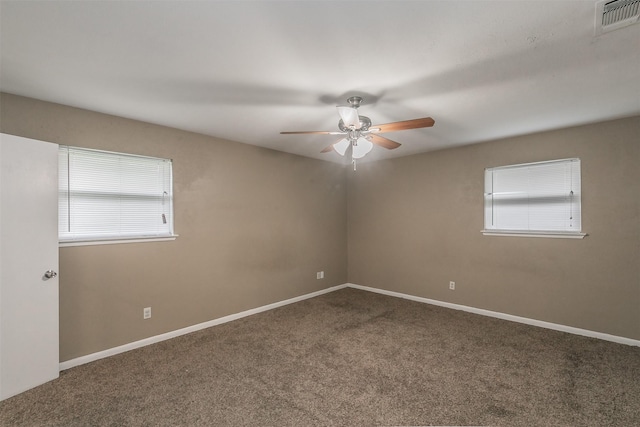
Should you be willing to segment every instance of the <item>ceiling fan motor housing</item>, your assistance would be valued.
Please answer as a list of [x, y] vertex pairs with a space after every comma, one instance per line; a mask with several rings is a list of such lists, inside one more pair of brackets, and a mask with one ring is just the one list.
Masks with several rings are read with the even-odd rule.
[[[359, 118], [360, 126], [358, 130], [361, 131], [367, 131], [370, 127], [372, 122], [371, 121], [369, 117], [359, 115], [358, 118]], [[345, 125], [342, 119], [340, 119], [338, 125], [339, 129], [343, 132], [347, 132], [351, 130], [349, 127], [345, 126]]]

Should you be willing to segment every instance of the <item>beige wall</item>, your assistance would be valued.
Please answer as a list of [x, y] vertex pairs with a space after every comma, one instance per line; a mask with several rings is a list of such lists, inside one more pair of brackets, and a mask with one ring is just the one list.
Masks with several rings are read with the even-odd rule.
[[[227, 315], [345, 283], [347, 270], [346, 179], [344, 166], [154, 125], [2, 93], [0, 109], [1, 132], [63, 144], [170, 158], [174, 160], [175, 230], [179, 236], [176, 241], [60, 248], [60, 360], [64, 361]], [[152, 319], [142, 320], [142, 308], [152, 306]], [[325, 270], [325, 280], [316, 280], [316, 271]]]
[[[620, 120], [537, 134], [361, 165], [356, 173], [349, 173], [349, 251], [349, 282], [449, 302], [640, 340], [640, 117]], [[483, 236], [483, 170], [488, 167], [570, 157], [582, 158], [583, 230], [590, 235], [582, 240]], [[449, 291], [449, 280], [456, 282], [456, 291]]]
[[[640, 337], [640, 117], [520, 137], [384, 161], [359, 164], [357, 173], [338, 165], [164, 127], [2, 93], [0, 100], [0, 131], [63, 144], [164, 157], [174, 159], [176, 232], [181, 236], [172, 242], [74, 247], [60, 249], [60, 302], [61, 362], [70, 359], [328, 287], [349, 282], [636, 339]], [[582, 161], [583, 199], [583, 229], [590, 235], [583, 240], [501, 237], [483, 236], [483, 171], [486, 167], [579, 156]], [[153, 319], [142, 321], [142, 307], [152, 306]], [[324, 270], [327, 278], [316, 281], [315, 271]], [[456, 280], [457, 290], [448, 291], [449, 280]]]

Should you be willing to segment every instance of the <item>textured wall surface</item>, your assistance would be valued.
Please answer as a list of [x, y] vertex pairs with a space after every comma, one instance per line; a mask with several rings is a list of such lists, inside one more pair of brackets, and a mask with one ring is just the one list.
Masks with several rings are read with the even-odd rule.
[[[60, 361], [67, 360], [264, 305], [345, 283], [347, 278], [346, 172], [343, 166], [136, 121], [11, 95], [1, 94], [1, 132], [62, 144], [173, 159], [175, 210], [175, 232], [180, 236], [174, 241], [60, 248]], [[153, 318], [143, 321], [142, 309], [151, 306]], [[325, 271], [325, 280], [316, 280], [316, 271]]]
[[[2, 93], [0, 100], [0, 131], [62, 144], [170, 158], [174, 159], [175, 231], [179, 236], [176, 241], [60, 248], [60, 300], [61, 362], [70, 359], [347, 282], [536, 319], [640, 340], [640, 116], [377, 162], [359, 164], [357, 173], [343, 166], [159, 126]], [[483, 171], [487, 167], [571, 157], [582, 158], [583, 230], [589, 234], [584, 240], [483, 236]], [[153, 318], [142, 321], [142, 308], [152, 306]], [[325, 280], [316, 280], [315, 271], [325, 270]], [[449, 280], [456, 281], [456, 291], [448, 290]]]
[[[444, 301], [640, 340], [640, 117], [619, 120], [536, 134], [360, 165], [357, 173], [349, 173], [349, 282]], [[582, 165], [582, 225], [588, 236], [582, 240], [483, 236], [483, 191], [484, 169], [488, 167], [566, 158], [580, 157]], [[448, 290], [449, 281], [456, 281], [456, 291]]]

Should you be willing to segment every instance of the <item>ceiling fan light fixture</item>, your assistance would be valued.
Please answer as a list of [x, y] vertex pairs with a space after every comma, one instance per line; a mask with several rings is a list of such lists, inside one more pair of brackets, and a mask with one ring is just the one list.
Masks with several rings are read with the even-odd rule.
[[361, 124], [357, 109], [352, 107], [342, 106], [338, 106], [338, 112], [343, 122], [345, 127], [352, 129], [359, 129], [361, 126]]
[[343, 157], [345, 155], [346, 151], [350, 145], [350, 142], [346, 137], [333, 145], [334, 150]]
[[[415, 119], [376, 125], [372, 126], [371, 118], [358, 115], [358, 109], [363, 99], [358, 96], [353, 96], [347, 99], [349, 106], [337, 106], [340, 119], [338, 123], [339, 132], [325, 131], [297, 131], [279, 132], [283, 134], [306, 134], [345, 135], [345, 138], [322, 149], [321, 153], [334, 151], [343, 157], [351, 145], [351, 158], [355, 171], [356, 160], [362, 158], [372, 150], [374, 144], [389, 150], [398, 148], [401, 144], [380, 135], [382, 133], [421, 128], [432, 127], [435, 122], [431, 117], [427, 117]], [[625, 1], [640, 2], [640, 0], [613, 0], [617, 1]]]
[[363, 157], [372, 150], [373, 144], [369, 141], [363, 138], [359, 138], [353, 145], [353, 149], [352, 154], [353, 159], [359, 159]]

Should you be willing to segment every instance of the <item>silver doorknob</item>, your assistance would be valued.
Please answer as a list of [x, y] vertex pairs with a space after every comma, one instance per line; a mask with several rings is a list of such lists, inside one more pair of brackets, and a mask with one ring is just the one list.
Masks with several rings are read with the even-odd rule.
[[44, 277], [48, 279], [53, 278], [55, 278], [57, 276], [57, 272], [56, 272], [52, 270], [48, 270], [44, 273]]

